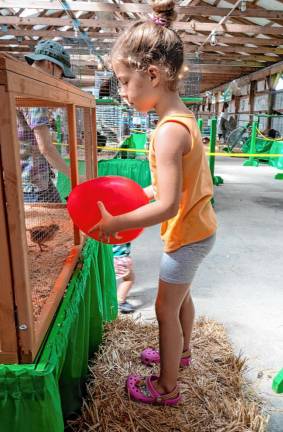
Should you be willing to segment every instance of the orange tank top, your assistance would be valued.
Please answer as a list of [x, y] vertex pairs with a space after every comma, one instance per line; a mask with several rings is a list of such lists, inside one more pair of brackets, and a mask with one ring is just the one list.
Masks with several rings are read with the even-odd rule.
[[155, 152], [155, 137], [158, 130], [164, 123], [169, 122], [179, 123], [187, 128], [191, 137], [191, 150], [183, 156], [182, 170], [183, 184], [178, 213], [172, 218], [166, 221], [161, 224], [161, 237], [164, 242], [164, 248], [165, 252], [171, 252], [185, 245], [203, 240], [211, 236], [216, 231], [217, 225], [215, 213], [211, 204], [211, 200], [213, 193], [213, 186], [206, 156], [199, 129], [193, 114], [178, 114], [170, 116], [164, 117], [158, 125], [152, 137], [150, 145], [149, 158], [152, 180], [152, 185], [156, 196], [158, 199], [157, 178], [157, 172]]

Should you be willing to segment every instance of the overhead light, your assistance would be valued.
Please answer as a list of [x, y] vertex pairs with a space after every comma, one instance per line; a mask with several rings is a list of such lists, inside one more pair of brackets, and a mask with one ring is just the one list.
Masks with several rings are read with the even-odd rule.
[[210, 39], [210, 45], [213, 46], [217, 45], [217, 40], [216, 33], [214, 30], [211, 34]]
[[241, 12], [245, 12], [247, 8], [247, 2], [246, 0], [242, 0], [240, 4], [240, 10]]
[[97, 66], [98, 71], [99, 70], [102, 70], [103, 68], [103, 66], [101, 62], [99, 62]]

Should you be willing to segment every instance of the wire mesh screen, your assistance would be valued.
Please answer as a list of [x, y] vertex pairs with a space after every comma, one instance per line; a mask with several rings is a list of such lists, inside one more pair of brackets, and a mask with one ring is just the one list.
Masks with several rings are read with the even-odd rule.
[[73, 227], [68, 216], [67, 211], [57, 188], [58, 172], [57, 168], [64, 166], [65, 161], [69, 156], [67, 115], [63, 108], [52, 110], [45, 108], [32, 108], [17, 108], [17, 128], [20, 147], [20, 155], [22, 186], [24, 204], [26, 233], [27, 240], [29, 269], [32, 293], [33, 313], [36, 321], [62, 269], [65, 260], [73, 243]]
[[76, 113], [77, 135], [77, 151], [78, 165], [78, 169], [79, 177], [82, 179], [86, 178], [86, 160], [85, 133], [86, 131], [84, 117], [84, 112], [83, 108], [77, 107], [76, 108]]
[[96, 113], [97, 121], [97, 135], [98, 157], [101, 158], [102, 153], [104, 158], [111, 158], [119, 148], [122, 144], [123, 138], [123, 116], [122, 105], [113, 101], [113, 103], [97, 103]]
[[283, 114], [281, 115], [277, 115], [277, 116], [272, 118], [271, 123], [271, 127], [275, 132], [275, 138], [282, 137], [283, 137]]
[[182, 82], [180, 86], [180, 90], [179, 91], [181, 96], [191, 97], [200, 95], [200, 87], [202, 76], [200, 66], [200, 62], [199, 58], [194, 54], [185, 54], [185, 64], [188, 69], [187, 75]]
[[77, 38], [64, 38], [60, 43], [64, 44], [65, 47], [70, 56], [72, 70], [75, 75], [75, 79], [71, 79], [69, 82], [83, 89], [92, 93], [95, 85], [95, 69], [97, 65], [97, 57], [91, 53], [91, 51], [82, 38], [78, 36]]
[[99, 160], [103, 159], [122, 158], [124, 159], [143, 158], [147, 156], [145, 151], [148, 147], [149, 138], [149, 133], [155, 126], [157, 122], [157, 117], [155, 113], [146, 114], [140, 113], [125, 104], [115, 103], [104, 103], [101, 100], [97, 105], [97, 133], [98, 155]]
[[101, 99], [106, 99], [110, 98], [116, 100], [116, 101], [120, 101], [121, 99], [119, 95], [118, 81], [111, 71], [105, 71], [107, 70], [103, 71], [96, 71], [95, 76], [95, 89], [94, 91], [96, 98]]

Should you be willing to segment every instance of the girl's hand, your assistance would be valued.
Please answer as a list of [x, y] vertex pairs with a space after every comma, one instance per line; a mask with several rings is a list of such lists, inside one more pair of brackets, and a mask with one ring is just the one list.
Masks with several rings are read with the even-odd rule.
[[111, 236], [112, 236], [118, 240], [122, 238], [117, 234], [117, 230], [118, 231], [116, 222], [117, 218], [109, 213], [102, 202], [97, 202], [101, 215], [101, 220], [88, 231], [88, 233], [93, 233], [91, 232], [98, 231], [99, 233], [99, 239], [100, 241], [109, 242]]

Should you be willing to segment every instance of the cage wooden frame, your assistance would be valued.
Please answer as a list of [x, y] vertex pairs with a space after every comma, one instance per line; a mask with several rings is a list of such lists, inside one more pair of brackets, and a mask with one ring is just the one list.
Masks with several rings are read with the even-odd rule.
[[33, 320], [31, 291], [27, 253], [27, 243], [24, 219], [24, 206], [22, 194], [19, 143], [17, 138], [16, 107], [63, 107], [67, 109], [70, 155], [71, 177], [72, 188], [78, 183], [77, 137], [76, 130], [76, 108], [83, 108], [84, 112], [86, 178], [97, 177], [96, 122], [96, 107], [94, 98], [71, 84], [59, 80], [12, 58], [8, 55], [0, 55], [0, 167], [1, 171], [0, 180], [0, 258], [1, 262], [0, 281], [0, 363], [8, 364], [15, 363], [30, 363], [35, 359], [63, 295], [78, 259], [84, 240], [78, 229], [74, 227], [74, 246], [71, 250], [43, 308], [37, 321]]

